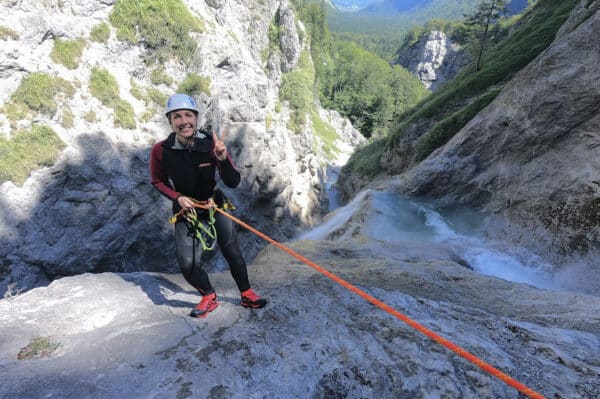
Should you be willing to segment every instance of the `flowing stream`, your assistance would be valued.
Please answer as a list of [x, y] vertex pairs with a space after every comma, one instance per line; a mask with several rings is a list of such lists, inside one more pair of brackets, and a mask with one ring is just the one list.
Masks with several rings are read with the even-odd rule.
[[344, 226], [364, 205], [365, 196], [369, 195], [368, 216], [361, 231], [373, 239], [392, 242], [405, 240], [447, 244], [454, 249], [457, 255], [462, 259], [474, 270], [482, 274], [495, 276], [506, 280], [530, 284], [539, 288], [552, 289], [560, 289], [552, 274], [554, 266], [545, 262], [538, 256], [524, 248], [486, 239], [483, 229], [483, 217], [480, 213], [463, 209], [436, 209], [433, 205], [391, 193], [368, 190], [359, 194], [352, 202], [331, 212], [322, 225], [302, 234], [299, 239], [324, 240], [328, 235]]

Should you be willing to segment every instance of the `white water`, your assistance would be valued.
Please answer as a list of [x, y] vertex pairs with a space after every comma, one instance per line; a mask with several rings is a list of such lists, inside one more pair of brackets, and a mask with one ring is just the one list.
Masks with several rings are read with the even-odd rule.
[[[368, 214], [360, 231], [376, 240], [395, 242], [406, 240], [436, 243], [443, 243], [452, 247], [458, 256], [463, 259], [477, 272], [498, 277], [506, 280], [530, 284], [539, 288], [554, 289], [558, 288], [550, 271], [555, 268], [524, 248], [488, 240], [481, 238], [484, 234], [482, 227], [483, 216], [477, 212], [455, 209], [450, 211], [436, 209], [429, 204], [402, 197], [395, 194], [368, 190], [361, 193], [349, 204], [332, 212], [326, 219], [325, 223], [301, 235], [299, 239], [321, 240], [342, 227], [355, 215], [366, 210]], [[370, 205], [365, 206], [365, 196]]]

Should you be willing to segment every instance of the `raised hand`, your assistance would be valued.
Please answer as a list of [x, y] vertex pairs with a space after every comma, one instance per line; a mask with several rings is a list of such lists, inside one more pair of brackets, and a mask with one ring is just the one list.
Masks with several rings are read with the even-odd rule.
[[225, 144], [224, 139], [226, 135], [226, 131], [224, 130], [221, 131], [221, 137], [219, 138], [215, 130], [213, 130], [213, 142], [214, 144], [213, 148], [214, 154], [217, 160], [222, 161], [227, 158], [227, 149]]

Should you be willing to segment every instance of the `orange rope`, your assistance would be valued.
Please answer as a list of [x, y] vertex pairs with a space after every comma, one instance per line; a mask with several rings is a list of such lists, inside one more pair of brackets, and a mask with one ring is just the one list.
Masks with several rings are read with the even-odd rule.
[[[488, 373], [504, 382], [530, 398], [537, 399], [545, 399], [545, 397], [539, 393], [523, 384], [474, 355], [459, 346], [444, 338], [372, 296], [327, 270], [254, 228], [219, 208], [215, 207], [217, 211], [253, 233], [276, 246], [280, 249], [301, 261], [329, 278], [337, 283], [388, 313], [394, 316], [419, 332], [427, 336], [439, 344], [461, 356]], [[206, 205], [205, 201], [195, 205], [200, 208], [207, 209], [212, 205]]]

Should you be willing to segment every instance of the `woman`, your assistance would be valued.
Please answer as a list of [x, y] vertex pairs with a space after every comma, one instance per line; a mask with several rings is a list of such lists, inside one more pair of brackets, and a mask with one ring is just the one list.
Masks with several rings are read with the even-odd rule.
[[[166, 116], [172, 129], [171, 133], [166, 139], [155, 144], [151, 150], [150, 168], [152, 185], [162, 194], [173, 202], [173, 213], [194, 209], [195, 200], [205, 201], [212, 197], [216, 185], [215, 174], [217, 170], [225, 185], [232, 188], [236, 187], [240, 181], [240, 174], [229, 154], [224, 142], [214, 135], [197, 129], [199, 111], [194, 99], [184, 94], [175, 94], [168, 99], [166, 106]], [[202, 299], [191, 312], [191, 317], [205, 317], [218, 306], [217, 296], [206, 272], [200, 264], [202, 249], [201, 243], [188, 228], [185, 218], [179, 218], [175, 224], [175, 242], [180, 270], [187, 281], [202, 294]], [[230, 271], [241, 293], [241, 305], [250, 308], [263, 308], [267, 302], [252, 290], [249, 283], [246, 264], [241, 254], [234, 223], [228, 218], [217, 211], [214, 216], [214, 223], [219, 247], [229, 265]], [[198, 212], [200, 217], [208, 222], [208, 212]]]

